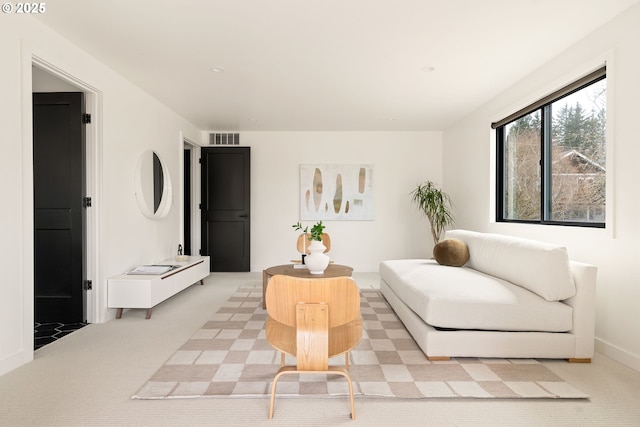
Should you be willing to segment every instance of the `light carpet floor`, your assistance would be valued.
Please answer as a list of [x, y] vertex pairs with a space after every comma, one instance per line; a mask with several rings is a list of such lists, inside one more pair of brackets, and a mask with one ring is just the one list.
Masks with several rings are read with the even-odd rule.
[[[358, 346], [349, 353], [351, 377], [355, 396], [416, 399], [435, 398], [587, 398], [585, 394], [574, 388], [534, 359], [493, 359], [461, 358], [448, 361], [432, 362], [427, 359], [378, 290], [362, 290], [360, 303], [363, 320], [363, 337]], [[239, 288], [210, 319], [187, 340], [151, 378], [133, 398], [143, 399], [210, 397], [268, 397], [270, 392], [272, 381], [280, 366], [280, 353], [270, 346], [265, 335], [266, 310], [262, 308], [262, 285]], [[338, 375], [303, 374], [285, 377], [278, 383], [278, 397], [329, 396], [348, 396], [349, 390], [345, 377]], [[330, 365], [344, 365], [344, 355], [330, 359]], [[295, 359], [287, 356], [286, 364], [295, 365]]]
[[[145, 310], [126, 311], [121, 319], [88, 326], [36, 351], [32, 362], [0, 377], [0, 426], [238, 426], [257, 425], [280, 426], [445, 426], [638, 426], [640, 418], [640, 373], [596, 352], [592, 364], [572, 364], [562, 361], [542, 361], [544, 366], [588, 395], [591, 399], [434, 399], [418, 400], [363, 398], [356, 401], [357, 419], [352, 421], [345, 414], [349, 412], [347, 399], [279, 399], [274, 420], [267, 420], [269, 399], [257, 398], [235, 399], [198, 399], [134, 400], [130, 398], [196, 330], [201, 327], [240, 286], [261, 283], [261, 272], [249, 273], [215, 273], [206, 278], [204, 286], [194, 285], [153, 309], [153, 318], [145, 320]], [[355, 273], [354, 277], [361, 288], [376, 288], [379, 280], [377, 273]]]

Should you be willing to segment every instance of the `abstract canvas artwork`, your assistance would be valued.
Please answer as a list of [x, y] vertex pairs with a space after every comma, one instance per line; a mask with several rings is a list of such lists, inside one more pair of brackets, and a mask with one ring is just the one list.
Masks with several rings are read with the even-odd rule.
[[300, 165], [300, 211], [301, 220], [374, 220], [374, 211], [373, 165]]

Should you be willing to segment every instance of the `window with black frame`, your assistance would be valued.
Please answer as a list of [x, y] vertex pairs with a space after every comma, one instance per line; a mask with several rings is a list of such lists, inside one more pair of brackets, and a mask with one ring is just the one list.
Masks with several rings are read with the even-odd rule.
[[597, 227], [603, 228], [605, 224], [606, 188], [606, 67], [602, 68], [492, 125], [496, 129], [497, 153], [497, 194], [496, 221]]

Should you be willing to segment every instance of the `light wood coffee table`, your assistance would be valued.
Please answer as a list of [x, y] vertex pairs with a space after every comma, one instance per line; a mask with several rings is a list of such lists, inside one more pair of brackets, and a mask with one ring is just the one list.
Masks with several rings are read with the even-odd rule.
[[323, 274], [311, 274], [307, 268], [294, 268], [294, 264], [290, 264], [273, 266], [263, 270], [263, 308], [266, 309], [265, 294], [269, 279], [275, 275], [282, 275], [306, 278], [327, 278], [345, 276], [352, 276], [353, 267], [331, 263], [325, 270]]

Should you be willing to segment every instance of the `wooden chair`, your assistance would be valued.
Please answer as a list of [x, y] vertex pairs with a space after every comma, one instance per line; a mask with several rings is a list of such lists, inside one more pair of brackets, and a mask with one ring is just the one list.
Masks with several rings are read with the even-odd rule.
[[[358, 344], [362, 337], [362, 318], [360, 312], [360, 297], [359, 290], [354, 280], [349, 277], [321, 278], [302, 278], [275, 274], [269, 281], [265, 297], [268, 316], [266, 324], [266, 338], [271, 345], [281, 352], [281, 367], [276, 374], [272, 385], [269, 418], [273, 417], [276, 388], [279, 378], [286, 374], [316, 373], [321, 374], [337, 374], [345, 377], [348, 383], [350, 396], [351, 418], [355, 420], [355, 412], [352, 382], [348, 372], [348, 352]], [[328, 359], [345, 353], [345, 366], [329, 366]], [[285, 366], [285, 353], [296, 357], [296, 366]]]
[[[308, 247], [310, 243], [309, 236], [310, 238], [310, 234], [303, 234], [305, 233], [299, 235], [296, 243], [297, 251], [301, 254], [306, 253], [304, 254], [309, 254]], [[323, 245], [326, 247], [325, 251], [322, 253], [327, 253], [331, 248], [331, 240], [329, 234], [323, 233], [321, 237]]]

